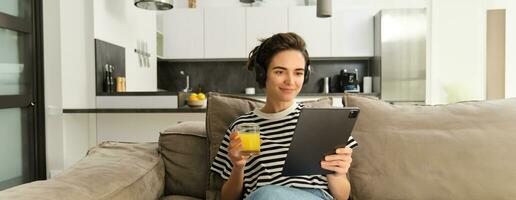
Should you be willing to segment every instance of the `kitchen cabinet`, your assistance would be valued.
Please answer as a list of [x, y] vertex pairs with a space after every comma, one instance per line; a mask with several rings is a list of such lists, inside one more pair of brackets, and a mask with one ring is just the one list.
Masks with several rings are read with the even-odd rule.
[[370, 57], [374, 56], [374, 16], [376, 11], [372, 9], [338, 9], [333, 11], [333, 14], [331, 18], [331, 57]]
[[307, 49], [310, 57], [331, 57], [331, 42], [331, 18], [316, 18], [316, 6], [304, 6], [302, 7], [293, 7], [289, 8], [289, 16], [288, 31], [297, 33], [304, 39], [307, 45]]
[[204, 121], [206, 117], [206, 113], [98, 113], [96, 116], [96, 127], [97, 143], [108, 141], [142, 142], [157, 142], [159, 138], [159, 133], [181, 122], [188, 121]]
[[274, 7], [256, 7], [254, 8], [247, 8], [246, 11], [246, 53], [248, 53], [260, 43], [258, 39], [266, 38], [271, 36], [274, 34], [288, 31], [288, 8]]
[[204, 13], [203, 9], [180, 9], [182, 8], [167, 12], [163, 16], [163, 51], [164, 57], [168, 59], [181, 59], [204, 58]]
[[268, 37], [276, 33], [285, 32], [295, 32], [305, 39], [310, 57], [372, 57], [374, 48], [374, 18], [375, 10], [362, 8], [355, 9], [336, 9], [331, 18], [316, 18], [316, 6], [287, 7], [220, 8], [190, 9], [176, 9], [172, 12], [166, 12], [163, 16], [164, 59], [208, 59], [247, 58], [250, 51], [260, 43], [258, 39]]
[[204, 36], [205, 40], [205, 58], [244, 58], [247, 56], [246, 49], [246, 32], [245, 9], [241, 8], [229, 8], [226, 7], [222, 8], [205, 8], [204, 23], [205, 32]]

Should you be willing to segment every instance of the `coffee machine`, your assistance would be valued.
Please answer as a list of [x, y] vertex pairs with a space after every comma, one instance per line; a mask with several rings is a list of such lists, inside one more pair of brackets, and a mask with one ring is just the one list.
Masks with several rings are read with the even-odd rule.
[[343, 92], [360, 92], [360, 88], [357, 77], [358, 71], [359, 70], [355, 69], [355, 72], [347, 72], [347, 69], [344, 69], [340, 71], [339, 79], [339, 85]]

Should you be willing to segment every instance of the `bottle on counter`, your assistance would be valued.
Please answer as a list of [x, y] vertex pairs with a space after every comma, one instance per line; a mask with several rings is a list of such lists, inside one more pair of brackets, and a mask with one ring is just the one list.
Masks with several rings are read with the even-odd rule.
[[103, 88], [103, 92], [110, 93], [111, 91], [110, 72], [110, 65], [106, 64], [104, 70], [104, 75]]
[[326, 94], [328, 94], [330, 89], [329, 88], [330, 80], [329, 82], [329, 77], [324, 77], [323, 93]]
[[117, 77], [116, 80], [116, 92], [123, 92], [127, 91], [125, 89], [126, 84], [125, 77]]
[[111, 92], [115, 92], [116, 90], [116, 85], [113, 73], [114, 71], [114, 66], [110, 65], [110, 78], [109, 76], [110, 82], [110, 90]]

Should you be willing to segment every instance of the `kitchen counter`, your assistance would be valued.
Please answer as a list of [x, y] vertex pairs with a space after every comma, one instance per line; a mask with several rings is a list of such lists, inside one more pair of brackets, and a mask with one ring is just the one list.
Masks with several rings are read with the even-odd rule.
[[204, 113], [206, 112], [206, 108], [193, 108], [185, 107], [183, 108], [109, 108], [87, 109], [63, 109], [63, 113]]
[[[175, 96], [179, 93], [175, 92], [165, 91], [150, 91], [148, 92], [125, 92], [105, 93], [97, 94], [97, 96], [163, 96], [170, 95]], [[321, 93], [301, 93], [297, 96], [343, 96], [343, 93], [327, 93], [329, 94]], [[248, 97], [256, 96], [260, 97], [261, 96], [265, 96], [265, 94], [264, 93], [258, 94], [251, 94], [237, 93], [235, 94], [229, 94], [231, 95], [250, 96]], [[371, 93], [363, 94], [365, 93], [360, 93], [360, 94], [372, 96], [378, 96], [378, 93]], [[227, 93], [223, 93], [221, 94], [225, 94]]]
[[[336, 96], [341, 97], [345, 94], [343, 93], [301, 93], [297, 96], [300, 97], [316, 97], [321, 96], [319, 97], [330, 96]], [[251, 95], [247, 94], [231, 94], [233, 95], [250, 96], [250, 97], [255, 96], [261, 97], [260, 96], [264, 97], [266, 95], [264, 94], [255, 94]], [[376, 93], [360, 93], [362, 95], [373, 96], [377, 96], [380, 94]]]
[[179, 94], [177, 92], [161, 91], [142, 91], [140, 92], [123, 92], [105, 93], [99, 93], [95, 96], [154, 96], [171, 95], [175, 95]]
[[[104, 96], [97, 96], [96, 104], [96, 108], [92, 108], [84, 109], [80, 108], [76, 109], [63, 109], [63, 113], [205, 113], [207, 108], [196, 108], [184, 107], [178, 108], [177, 93], [162, 91], [159, 92], [129, 92], [105, 94]], [[331, 93], [327, 94], [321, 93], [302, 93], [297, 96], [296, 101], [300, 101], [311, 100], [327, 96], [333, 98], [333, 105], [337, 107], [342, 107], [342, 101], [343, 93]], [[239, 93], [241, 94], [231, 94], [240, 96], [253, 97], [261, 100], [265, 100], [265, 94], [259, 94], [249, 95]], [[378, 96], [377, 92], [363, 95]]]

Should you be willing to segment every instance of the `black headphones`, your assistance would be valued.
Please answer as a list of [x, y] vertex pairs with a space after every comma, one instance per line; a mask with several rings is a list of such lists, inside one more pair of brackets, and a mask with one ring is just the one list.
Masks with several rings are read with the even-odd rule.
[[[263, 66], [263, 65], [259, 63], [258, 58], [261, 47], [259, 44], [258, 48], [255, 53], [256, 55], [254, 56], [253, 63], [255, 69], [256, 77], [256, 81], [259, 85], [261, 88], [265, 88], [266, 79], [267, 75], [267, 66]], [[305, 64], [304, 73], [304, 80], [303, 85], [307, 83], [309, 79], [311, 71], [310, 63], [310, 59], [308, 57], [307, 59]], [[308, 56], [308, 53], [306, 49], [304, 49], [304, 53]]]

